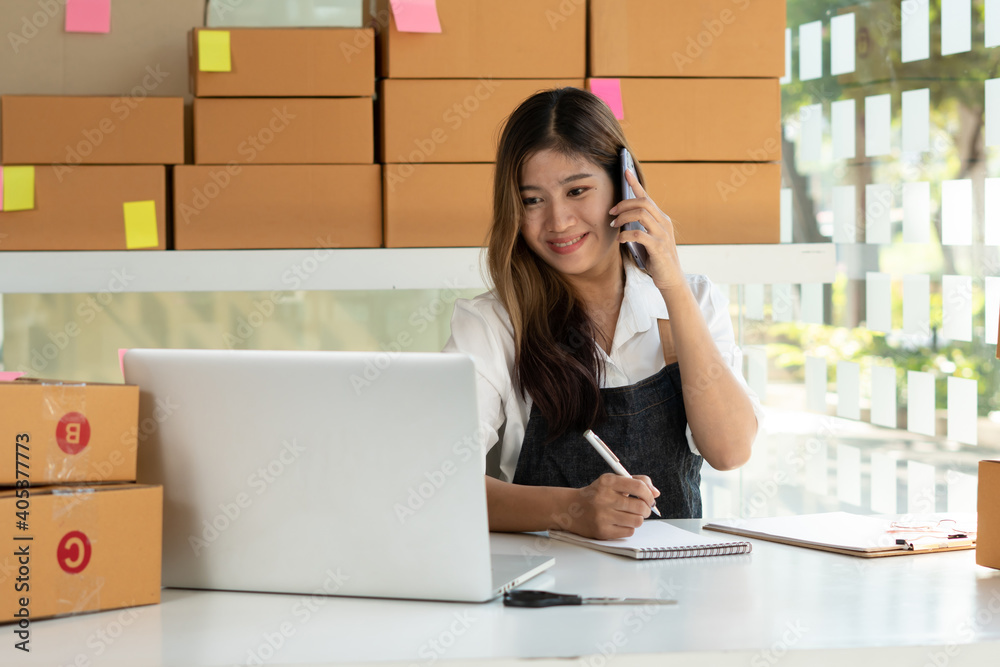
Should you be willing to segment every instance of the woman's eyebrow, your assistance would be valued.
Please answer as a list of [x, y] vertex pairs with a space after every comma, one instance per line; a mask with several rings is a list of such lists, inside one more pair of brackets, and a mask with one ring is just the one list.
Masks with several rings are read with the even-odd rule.
[[[577, 180], [593, 177], [593, 174], [585, 173], [580, 173], [567, 177], [560, 182], [560, 185], [564, 185]], [[534, 190], [541, 190], [541, 187], [530, 185], [523, 185], [519, 187], [519, 191]]]

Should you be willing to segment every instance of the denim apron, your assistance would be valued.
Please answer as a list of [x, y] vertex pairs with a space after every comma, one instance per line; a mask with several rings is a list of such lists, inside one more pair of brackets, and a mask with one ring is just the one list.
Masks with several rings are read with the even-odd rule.
[[[608, 445], [629, 473], [648, 475], [661, 494], [655, 501], [664, 518], [701, 518], [700, 473], [703, 458], [691, 452], [686, 436], [687, 421], [683, 401], [679, 365], [674, 362], [652, 376], [633, 385], [600, 389], [608, 419], [594, 430]], [[513, 480], [515, 484], [580, 488], [589, 485], [601, 475], [612, 471], [604, 460], [584, 438], [581, 431], [571, 430], [546, 445], [547, 420], [533, 405], [525, 433]]]

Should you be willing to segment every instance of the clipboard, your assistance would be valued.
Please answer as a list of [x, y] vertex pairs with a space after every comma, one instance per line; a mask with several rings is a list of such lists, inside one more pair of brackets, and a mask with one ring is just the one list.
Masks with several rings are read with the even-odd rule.
[[915, 516], [885, 515], [870, 516], [843, 512], [828, 513], [779, 517], [722, 520], [705, 524], [702, 528], [736, 535], [863, 558], [873, 558], [974, 549], [976, 542], [976, 514], [935, 514]]

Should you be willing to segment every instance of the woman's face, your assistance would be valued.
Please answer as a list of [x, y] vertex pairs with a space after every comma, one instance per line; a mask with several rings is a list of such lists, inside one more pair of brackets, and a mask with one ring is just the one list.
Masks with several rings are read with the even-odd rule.
[[605, 170], [598, 165], [580, 156], [569, 157], [556, 151], [544, 150], [533, 155], [523, 165], [520, 188], [524, 211], [521, 233], [530, 248], [549, 265], [564, 274], [578, 275], [609, 266], [620, 257], [618, 230], [609, 226], [613, 217], [608, 212], [615, 204], [615, 187]]

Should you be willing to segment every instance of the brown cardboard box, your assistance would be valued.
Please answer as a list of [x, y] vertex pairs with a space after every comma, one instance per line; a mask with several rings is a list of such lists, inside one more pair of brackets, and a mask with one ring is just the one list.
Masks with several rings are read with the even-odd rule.
[[586, 73], [586, 12], [583, 2], [539, 2], [535, 0], [436, 0], [442, 33], [400, 33], [389, 9], [389, 0], [378, 0], [374, 17], [380, 49], [380, 76], [395, 78], [582, 78]]
[[493, 162], [496, 158], [496, 147], [504, 121], [521, 102], [536, 92], [557, 87], [569, 86], [583, 88], [583, 79], [539, 80], [463, 79], [414, 80], [410, 79], [387, 79], [380, 82], [381, 159], [383, 163], [398, 162], [466, 163], [471, 162]]
[[231, 165], [227, 166], [177, 166], [174, 173], [175, 248], [180, 249], [310, 248], [380, 247], [382, 239], [381, 220], [381, 165], [312, 165], [256, 166]]
[[590, 0], [590, 40], [589, 75], [597, 77], [760, 77], [779, 78], [784, 76], [786, 5], [784, 0], [749, 1], [713, 0]]
[[[0, 486], [13, 486], [17, 480], [28, 479], [32, 485], [83, 482], [134, 481], [136, 477], [136, 457], [139, 389], [133, 385], [77, 383], [22, 378], [12, 382], [0, 382], [0, 451]], [[48, 344], [55, 348], [58, 340]]]
[[384, 229], [385, 247], [475, 247], [484, 245], [492, 219], [492, 197], [494, 166], [489, 164], [386, 164], [384, 175]]
[[107, 34], [66, 33], [65, 28], [65, 0], [4, 0], [0, 5], [0, 24], [3, 28], [5, 46], [0, 51], [0, 90], [3, 94], [135, 96], [184, 96], [189, 94], [187, 36], [192, 27], [204, 26], [205, 0], [175, 0], [151, 2], [140, 0], [115, 1], [111, 3], [111, 32]]
[[977, 564], [988, 567], [1000, 569], [1000, 460], [984, 460], [979, 462], [978, 487], [978, 517], [976, 555]]
[[780, 163], [651, 163], [642, 163], [648, 194], [674, 222], [677, 244], [755, 244], [778, 243], [780, 239]]
[[0, 124], [2, 128], [2, 163], [7, 164], [116, 164], [127, 165], [150, 164], [175, 164], [184, 162], [184, 103], [182, 98], [150, 97], [143, 99], [104, 97], [18, 96], [4, 95], [0, 100]]
[[325, 98], [195, 99], [194, 118], [195, 164], [224, 165], [231, 162], [258, 164], [374, 164], [374, 127], [372, 98]]
[[768, 162], [781, 160], [781, 120], [779, 83], [776, 79], [640, 79], [621, 79], [621, 91], [625, 118], [620, 122], [638, 159], [645, 161], [697, 161]]
[[[12, 629], [19, 643], [31, 635], [18, 635], [30, 621], [47, 617], [152, 604], [160, 602], [162, 543], [162, 486], [115, 483], [111, 485], [23, 488], [0, 491], [0, 512], [11, 520], [11, 529], [3, 532], [3, 550], [0, 556], [0, 581], [4, 581], [0, 598], [0, 622], [18, 624]], [[27, 530], [13, 530], [23, 515]], [[131, 613], [138, 615], [143, 611], [138, 609]]]
[[156, 210], [158, 250], [167, 248], [167, 201], [166, 166], [84, 166], [44, 165], [35, 167], [35, 209], [24, 211], [0, 211], [0, 250], [127, 250], [123, 203], [153, 200]]
[[370, 97], [374, 95], [375, 71], [375, 43], [374, 30], [332, 29], [229, 29], [233, 70], [229, 72], [201, 72], [198, 67], [198, 29], [192, 31], [192, 53], [191, 64], [194, 95], [202, 97]]

